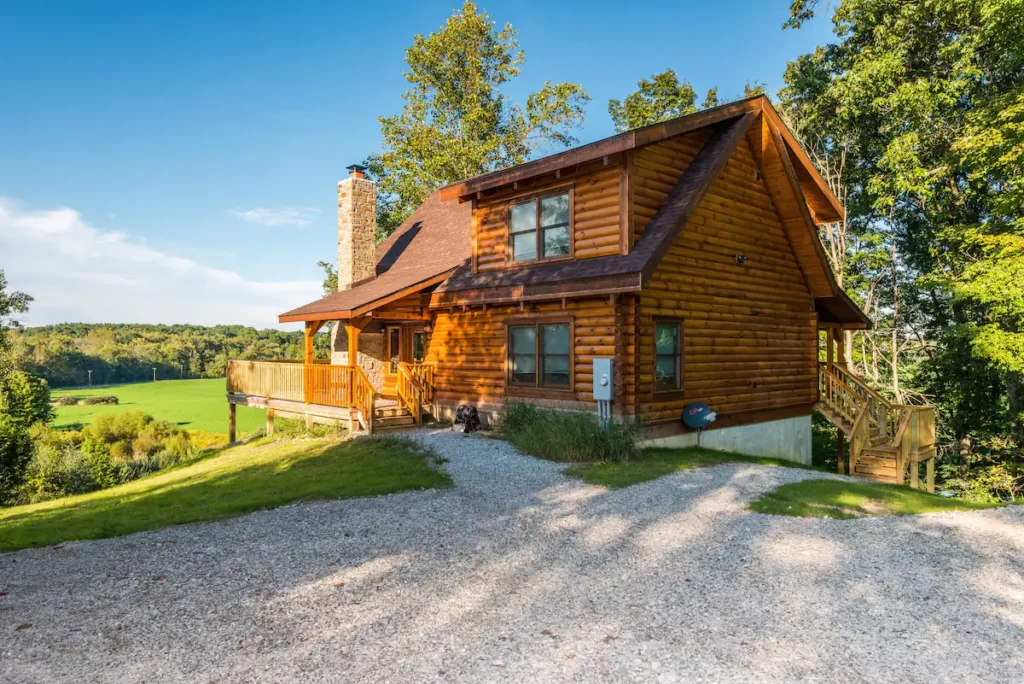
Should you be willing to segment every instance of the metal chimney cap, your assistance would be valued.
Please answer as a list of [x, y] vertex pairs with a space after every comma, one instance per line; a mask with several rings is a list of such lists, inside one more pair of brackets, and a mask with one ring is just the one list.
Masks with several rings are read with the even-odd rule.
[[366, 167], [359, 164], [354, 164], [345, 168], [350, 172], [350, 176], [360, 178], [366, 177], [365, 176]]

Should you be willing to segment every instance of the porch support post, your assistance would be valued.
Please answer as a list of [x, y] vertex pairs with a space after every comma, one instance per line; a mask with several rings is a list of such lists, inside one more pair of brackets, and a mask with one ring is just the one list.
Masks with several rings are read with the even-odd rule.
[[845, 436], [843, 432], [837, 428], [836, 446], [837, 464], [837, 470], [838, 474], [845, 474]]
[[315, 376], [311, 368], [314, 358], [314, 337], [317, 331], [324, 325], [324, 321], [305, 321], [304, 346], [304, 359], [303, 388], [304, 402], [308, 404], [313, 402], [312, 400], [315, 395]]
[[826, 351], [826, 366], [831, 373], [834, 359], [833, 341], [834, 339], [834, 329], [831, 327], [825, 327]]
[[236, 441], [236, 405], [233, 403], [229, 403], [229, 422], [228, 431], [229, 443], [232, 443]]
[[359, 318], [349, 319], [344, 326], [347, 338], [348, 356], [348, 366], [354, 366], [358, 365], [358, 335], [371, 321], [371, 317], [361, 317]]
[[324, 325], [324, 321], [308, 321], [305, 323], [304, 346], [304, 362], [307, 366], [313, 363], [314, 351], [314, 334]]
[[926, 460], [926, 481], [927, 491], [934, 494], [935, 488], [935, 458], [933, 457]]
[[836, 349], [836, 358], [835, 363], [841, 364], [845, 368], [846, 359], [845, 352], [845, 333], [842, 327], [838, 327], [835, 331]]

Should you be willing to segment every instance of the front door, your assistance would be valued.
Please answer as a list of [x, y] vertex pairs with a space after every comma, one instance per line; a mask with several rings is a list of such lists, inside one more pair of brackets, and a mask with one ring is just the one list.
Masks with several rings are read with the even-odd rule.
[[385, 368], [383, 394], [387, 396], [394, 396], [396, 392], [396, 377], [399, 362], [414, 363], [422, 363], [425, 356], [426, 350], [426, 333], [421, 326], [399, 325], [386, 326], [385, 351], [388, 362]]

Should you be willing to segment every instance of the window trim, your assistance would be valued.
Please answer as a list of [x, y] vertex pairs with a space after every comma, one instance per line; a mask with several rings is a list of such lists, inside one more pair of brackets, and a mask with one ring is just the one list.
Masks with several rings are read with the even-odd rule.
[[[569, 316], [551, 317], [535, 316], [528, 318], [510, 318], [505, 321], [505, 346], [504, 355], [506, 388], [513, 391], [573, 394], [575, 390], [575, 330], [573, 318]], [[565, 386], [552, 386], [543, 384], [543, 359], [541, 326], [567, 325], [569, 336], [569, 370], [568, 374], [569, 384]], [[512, 328], [535, 327], [535, 341], [534, 352], [536, 360], [536, 378], [533, 384], [514, 381], [512, 371]]]
[[[509, 200], [505, 208], [506, 242], [506, 264], [510, 266], [518, 266], [574, 259], [574, 224], [574, 199], [575, 189], [573, 185], [568, 185], [518, 197]], [[567, 194], [569, 199], [568, 214], [569, 253], [565, 255], [559, 255], [548, 257], [543, 257], [543, 235], [546, 228], [541, 226], [541, 201], [547, 198]], [[535, 206], [535, 247], [537, 256], [533, 259], [515, 260], [514, 255], [514, 235], [528, 232], [513, 233], [512, 224], [512, 208], [533, 202]], [[560, 227], [564, 224], [556, 224], [547, 228]]]
[[[652, 355], [651, 370], [652, 394], [661, 399], [666, 398], [681, 398], [685, 391], [684, 368], [684, 340], [685, 328], [683, 319], [670, 317], [653, 317], [651, 331], [652, 335], [651, 350]], [[676, 325], [678, 333], [677, 387], [669, 389], [659, 389], [657, 385], [657, 360], [658, 356], [657, 345], [657, 325]]]

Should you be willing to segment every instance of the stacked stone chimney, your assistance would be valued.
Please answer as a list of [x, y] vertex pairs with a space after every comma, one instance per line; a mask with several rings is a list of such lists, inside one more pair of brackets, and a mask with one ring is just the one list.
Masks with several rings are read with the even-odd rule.
[[348, 168], [350, 176], [338, 184], [338, 290], [346, 290], [361, 282], [375, 277], [376, 215], [376, 187], [374, 182], [366, 178], [364, 167], [353, 165]]

